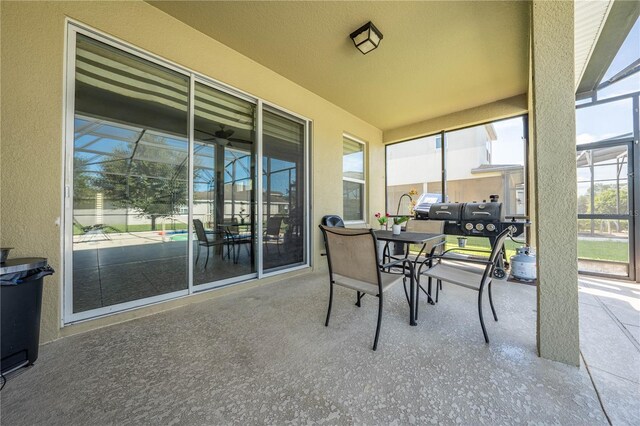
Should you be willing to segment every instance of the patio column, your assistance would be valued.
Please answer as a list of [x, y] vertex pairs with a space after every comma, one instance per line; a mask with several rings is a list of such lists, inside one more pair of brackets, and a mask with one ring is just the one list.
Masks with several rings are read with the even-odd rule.
[[538, 262], [537, 331], [537, 340], [539, 356], [572, 365], [579, 366], [579, 325], [577, 271], [577, 207], [575, 154], [574, 12], [574, 1], [533, 0], [532, 6], [531, 71], [532, 75], [530, 92], [531, 100], [530, 120], [533, 138], [533, 192], [536, 222], [535, 235]]

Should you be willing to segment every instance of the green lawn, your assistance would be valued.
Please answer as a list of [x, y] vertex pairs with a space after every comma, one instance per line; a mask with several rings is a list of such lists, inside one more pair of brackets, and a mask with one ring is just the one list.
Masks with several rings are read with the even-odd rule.
[[600, 241], [578, 240], [578, 258], [625, 262], [629, 262], [629, 249], [628, 240], [621, 239], [620, 241]]
[[[151, 224], [139, 224], [137, 225], [128, 225], [128, 227], [124, 225], [111, 225], [115, 230], [110, 228], [104, 229], [104, 233], [113, 233], [134, 232], [138, 232], [151, 231]], [[165, 231], [180, 230], [187, 230], [187, 224], [181, 223], [174, 223], [176, 224], [166, 223], [165, 226]], [[82, 235], [83, 233], [79, 226], [74, 225], [74, 235]], [[159, 223], [156, 223], [156, 231], [161, 231], [163, 226]]]
[[[628, 240], [622, 240], [618, 241], [602, 241], [578, 240], [578, 258], [622, 262], [628, 262], [629, 257], [628, 252], [629, 251]], [[490, 250], [489, 239], [481, 237], [467, 237], [466, 249], [472, 249], [463, 253], [480, 256], [488, 256], [488, 253], [480, 251], [475, 252], [472, 250]], [[515, 249], [523, 245], [507, 240], [505, 244], [508, 258], [515, 255]], [[457, 236], [446, 235], [446, 248], [450, 249], [458, 246], [457, 240]], [[412, 246], [412, 251], [418, 252], [419, 246]]]

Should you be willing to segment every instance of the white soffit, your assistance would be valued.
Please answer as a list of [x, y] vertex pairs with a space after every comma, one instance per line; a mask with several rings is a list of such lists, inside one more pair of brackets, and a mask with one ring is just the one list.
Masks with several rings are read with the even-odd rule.
[[575, 35], [574, 41], [575, 55], [575, 87], [577, 88], [588, 64], [612, 5], [614, 0], [580, 0], [575, 2], [575, 27], [574, 31]]

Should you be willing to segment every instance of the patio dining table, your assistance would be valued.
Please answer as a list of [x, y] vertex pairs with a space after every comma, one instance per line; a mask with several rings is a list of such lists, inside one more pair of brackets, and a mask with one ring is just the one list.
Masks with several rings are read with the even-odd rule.
[[[393, 234], [392, 231], [384, 230], [375, 230], [374, 232], [378, 240], [386, 242], [386, 248], [390, 242], [406, 245], [412, 244], [421, 245], [423, 250], [427, 243], [444, 239], [445, 235], [441, 233], [404, 232], [397, 234]], [[420, 289], [420, 279], [417, 269], [417, 265], [420, 259], [419, 255], [413, 260], [414, 268], [414, 275], [416, 284], [414, 289], [410, 293], [410, 324], [413, 326], [417, 325], [416, 318], [416, 307], [418, 292]], [[432, 303], [431, 295], [427, 293], [430, 303]], [[408, 246], [406, 252], [405, 256], [408, 256]]]

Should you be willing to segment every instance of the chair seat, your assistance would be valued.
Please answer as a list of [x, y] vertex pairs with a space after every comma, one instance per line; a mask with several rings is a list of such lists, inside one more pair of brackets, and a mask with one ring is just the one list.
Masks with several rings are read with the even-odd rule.
[[[482, 275], [481, 273], [477, 273], [462, 269], [458, 266], [454, 266], [440, 263], [427, 270], [422, 272], [422, 275], [465, 287], [474, 290], [479, 291]], [[487, 284], [491, 279], [488, 279]]]
[[[372, 295], [378, 295], [378, 285], [347, 277], [337, 274], [333, 274], [335, 284], [343, 286], [361, 292]], [[394, 285], [402, 281], [403, 275], [384, 272], [381, 272], [382, 290], [384, 293]]]

